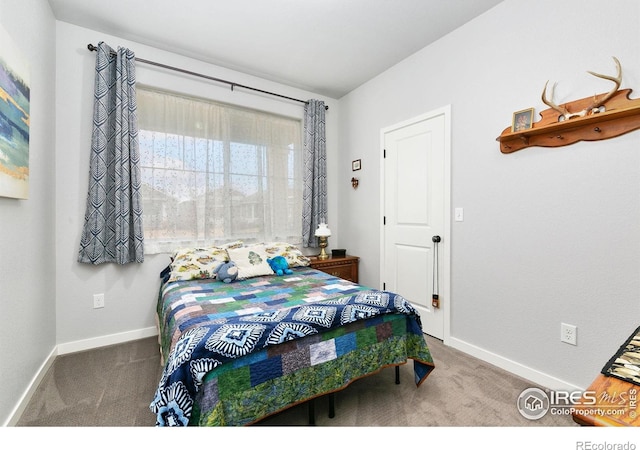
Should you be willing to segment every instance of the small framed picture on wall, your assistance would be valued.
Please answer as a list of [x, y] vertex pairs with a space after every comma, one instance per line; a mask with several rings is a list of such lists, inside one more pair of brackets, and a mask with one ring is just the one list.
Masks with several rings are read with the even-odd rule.
[[518, 111], [513, 114], [512, 129], [513, 132], [522, 131], [532, 128], [534, 108], [530, 108], [524, 110]]
[[361, 160], [360, 159], [352, 161], [352, 171], [356, 171], [361, 169]]

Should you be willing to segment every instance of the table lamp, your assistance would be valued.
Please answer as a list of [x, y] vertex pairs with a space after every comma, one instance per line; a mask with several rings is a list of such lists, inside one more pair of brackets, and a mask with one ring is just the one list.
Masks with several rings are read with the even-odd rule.
[[319, 225], [315, 233], [319, 240], [319, 245], [321, 249], [320, 255], [317, 257], [321, 260], [328, 259], [329, 255], [327, 254], [325, 250], [328, 244], [328, 237], [331, 236], [331, 232], [326, 223], [322, 222]]

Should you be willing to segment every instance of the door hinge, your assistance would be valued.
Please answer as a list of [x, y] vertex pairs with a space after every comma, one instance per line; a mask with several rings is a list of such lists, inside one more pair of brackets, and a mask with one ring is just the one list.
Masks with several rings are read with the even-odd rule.
[[383, 288], [381, 289], [386, 290], [386, 283], [383, 282]]
[[386, 216], [383, 216], [383, 225], [386, 225]]
[[386, 157], [386, 149], [383, 149], [383, 159], [387, 158]]

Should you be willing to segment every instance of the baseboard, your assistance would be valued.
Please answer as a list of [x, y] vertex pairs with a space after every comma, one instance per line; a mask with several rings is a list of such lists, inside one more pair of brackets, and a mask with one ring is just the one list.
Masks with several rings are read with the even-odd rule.
[[470, 355], [487, 362], [493, 365], [516, 375], [530, 381], [534, 384], [554, 390], [579, 391], [587, 388], [577, 386], [547, 374], [531, 368], [501, 356], [459, 339], [451, 337], [446, 340], [445, 344]]
[[28, 387], [13, 410], [9, 415], [4, 427], [15, 426], [19, 420], [40, 383], [53, 363], [57, 354], [57, 348], [54, 348], [42, 364], [32, 379], [28, 386]]
[[155, 336], [159, 333], [156, 327], [150, 327], [144, 329], [134, 330], [126, 332], [108, 335], [60, 344], [56, 347], [59, 355], [65, 354], [97, 348], [110, 345], [118, 344], [134, 340]]

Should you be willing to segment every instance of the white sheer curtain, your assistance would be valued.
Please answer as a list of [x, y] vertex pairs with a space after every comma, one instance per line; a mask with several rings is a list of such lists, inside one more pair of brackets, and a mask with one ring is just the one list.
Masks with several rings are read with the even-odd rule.
[[138, 113], [145, 237], [145, 250], [147, 254], [171, 252], [179, 247], [213, 245], [240, 239], [246, 242], [283, 241], [298, 245], [302, 242], [302, 183], [303, 161], [300, 120], [155, 90], [138, 86]]

